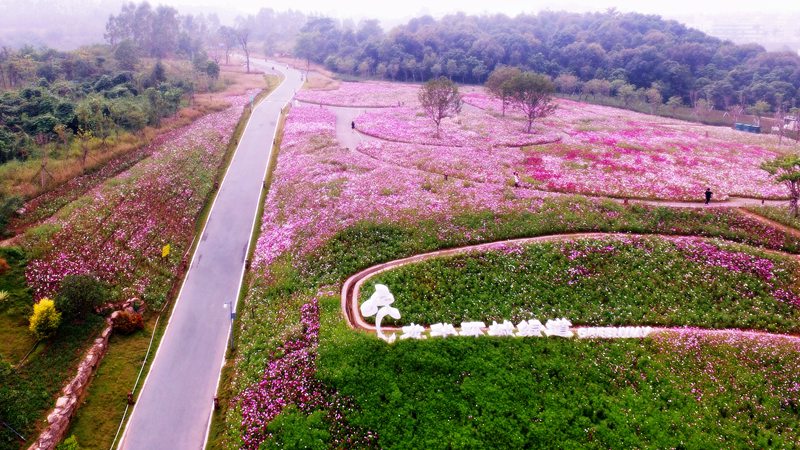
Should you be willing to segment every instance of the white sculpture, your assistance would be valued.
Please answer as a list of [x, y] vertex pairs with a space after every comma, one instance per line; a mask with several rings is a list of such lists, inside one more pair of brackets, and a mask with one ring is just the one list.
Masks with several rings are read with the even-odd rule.
[[388, 336], [384, 335], [381, 329], [381, 322], [384, 317], [388, 315], [394, 319], [399, 319], [401, 316], [399, 310], [390, 306], [394, 301], [394, 297], [389, 290], [387, 286], [380, 284], [375, 284], [375, 291], [371, 297], [360, 306], [362, 316], [367, 317], [375, 315], [376, 330], [377, 336], [388, 342], [394, 342], [395, 335]]
[[482, 329], [486, 327], [484, 322], [475, 321], [477, 322], [462, 322], [461, 327], [460, 336], [471, 336], [476, 337], [485, 335], [484, 334]]
[[544, 332], [548, 336], [556, 336], [568, 338], [573, 337], [573, 333], [569, 329], [572, 324], [569, 320], [562, 318], [561, 319], [549, 320], [547, 321]]
[[510, 322], [508, 320], [504, 320], [500, 325], [495, 320], [489, 327], [488, 334], [491, 336], [513, 336], [514, 330], [514, 325]]
[[652, 331], [652, 327], [642, 327], [639, 326], [635, 327], [585, 327], [577, 329], [577, 336], [580, 338], [642, 338], [647, 337]]
[[423, 326], [412, 323], [411, 325], [402, 327], [403, 335], [400, 336], [400, 339], [424, 339], [427, 337], [421, 334], [426, 330]]
[[449, 323], [444, 324], [442, 323], [431, 324], [430, 337], [446, 337], [450, 335], [458, 335], [458, 334], [453, 325]]
[[533, 319], [529, 321], [522, 320], [517, 326], [517, 331], [516, 335], [520, 337], [541, 337], [543, 330], [543, 326], [540, 321], [536, 319]]

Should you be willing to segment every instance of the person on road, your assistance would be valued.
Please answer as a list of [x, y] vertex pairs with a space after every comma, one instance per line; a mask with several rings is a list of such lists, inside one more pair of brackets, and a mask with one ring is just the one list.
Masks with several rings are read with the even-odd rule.
[[707, 188], [705, 192], [705, 204], [709, 204], [711, 200], [713, 194], [709, 187]]
[[353, 121], [351, 121], [351, 130], [354, 130], [355, 128], [355, 122]]

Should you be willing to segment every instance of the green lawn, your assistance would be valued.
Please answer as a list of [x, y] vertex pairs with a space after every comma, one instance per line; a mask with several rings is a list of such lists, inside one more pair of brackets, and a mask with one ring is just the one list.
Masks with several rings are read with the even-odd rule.
[[[760, 247], [798, 253], [800, 239], [728, 209], [683, 210], [565, 198], [547, 201], [537, 212], [471, 212], [452, 218], [390, 223], [363, 222], [343, 230], [311, 254], [292, 257], [284, 254], [264, 274], [254, 273], [248, 296], [240, 308], [235, 359], [237, 368], [230, 382], [223, 386], [225, 398], [234, 398], [233, 404], [222, 404], [226, 424], [224, 432], [214, 438], [215, 448], [239, 448], [242, 443], [242, 413], [235, 396], [260, 380], [270, 359], [282, 357], [282, 344], [304, 334], [299, 307], [317, 297], [323, 313], [316, 366], [317, 376], [331, 392], [337, 391], [351, 401], [342, 420], [289, 407], [268, 430], [276, 434], [266, 448], [300, 441], [302, 428], [315, 431], [306, 443], [311, 448], [325, 442], [325, 434], [346, 421], [356, 428], [376, 432], [382, 448], [406, 448], [673, 447], [677, 448], [799, 446], [797, 431], [790, 430], [800, 419], [790, 391], [798, 367], [796, 346], [714, 342], [705, 338], [596, 341], [545, 339], [432, 339], [388, 345], [369, 334], [350, 330], [342, 320], [338, 295], [343, 279], [372, 265], [438, 249], [514, 238], [583, 231], [604, 231], [712, 236]], [[729, 282], [756, 280], [746, 273], [739, 278], [716, 269], [688, 266], [694, 275], [731, 276]], [[795, 326], [765, 306], [764, 328]], [[659, 262], [690, 264], [665, 250]], [[635, 248], [625, 250], [617, 266], [636, 260]], [[765, 284], [748, 286], [766, 306]], [[780, 272], [778, 279], [783, 287], [792, 277]], [[645, 271], [626, 266], [630, 278]], [[702, 316], [684, 318], [684, 322], [698, 324]], [[678, 291], [672, 290], [672, 304], [678, 302]], [[779, 270], [786, 261], [776, 261]]]
[[799, 265], [793, 257], [768, 254], [751, 247], [697, 239], [630, 238], [626, 237], [532, 244], [492, 251], [431, 259], [384, 272], [368, 280], [361, 292], [361, 303], [372, 295], [376, 282], [388, 286], [396, 298], [394, 305], [402, 312], [399, 322], [387, 317], [385, 324], [430, 324], [442, 321], [458, 325], [462, 321], [480, 320], [489, 323], [508, 319], [515, 323], [532, 318], [545, 319], [567, 317], [576, 325], [622, 325], [699, 326], [706, 328], [744, 328], [797, 333], [800, 329], [800, 308], [785, 301], [782, 296], [789, 295], [800, 303], [800, 297], [791, 292], [800, 281], [798, 275]]
[[753, 448], [790, 448], [800, 444], [797, 426], [800, 416], [796, 393], [800, 345], [774, 341], [725, 340], [701, 336], [681, 337], [676, 335], [638, 340], [566, 340], [555, 338], [456, 338], [401, 341], [389, 346], [373, 336], [347, 329], [340, 320], [337, 297], [326, 299], [318, 361], [318, 378], [356, 404], [346, 416], [350, 423], [376, 432], [381, 448]]
[[24, 273], [26, 261], [24, 253], [16, 248], [0, 248], [0, 257], [7, 261], [10, 267], [7, 272], [0, 274], [0, 291], [8, 292], [8, 298], [0, 301], [0, 361], [5, 361], [11, 364], [17, 364], [33, 346], [35, 342], [28, 330], [28, 318], [31, 313], [31, 297], [26, 285]]
[[[145, 323], [145, 329], [128, 336], [113, 334], [109, 342], [109, 348], [90, 386], [85, 399], [74, 418], [68, 435], [74, 435], [82, 448], [91, 449], [106, 449], [110, 448], [127, 404], [127, 392], [132, 389], [146, 354], [156, 320], [152, 318]], [[144, 371], [140, 385], [146, 374]]]

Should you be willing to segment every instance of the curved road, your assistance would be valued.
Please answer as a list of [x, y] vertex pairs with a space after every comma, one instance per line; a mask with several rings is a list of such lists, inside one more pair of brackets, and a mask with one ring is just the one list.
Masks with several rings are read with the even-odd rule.
[[251, 61], [267, 72], [275, 66], [286, 76], [281, 85], [256, 107], [249, 121], [216, 197], [164, 335], [118, 448], [135, 450], [200, 449], [204, 447], [218, 381], [231, 326], [229, 301], [235, 308], [245, 268], [245, 260], [259, 205], [261, 192], [281, 110], [292, 98], [302, 84], [299, 72], [278, 64]]

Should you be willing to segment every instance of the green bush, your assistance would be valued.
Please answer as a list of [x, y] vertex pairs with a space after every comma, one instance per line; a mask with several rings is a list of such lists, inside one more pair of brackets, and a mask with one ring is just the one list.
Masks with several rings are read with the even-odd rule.
[[56, 450], [82, 450], [75, 436], [72, 435], [66, 439], [60, 444], [57, 446]]
[[112, 323], [114, 331], [127, 335], [144, 328], [144, 323], [143, 316], [139, 313], [126, 311], [122, 311], [114, 317]]
[[292, 405], [283, 410], [266, 428], [275, 437], [262, 443], [259, 450], [297, 449], [324, 450], [328, 448], [327, 442], [329, 438], [328, 425], [323, 421], [323, 411], [317, 411], [309, 415], [298, 410], [296, 406]]
[[[0, 193], [0, 237], [6, 236], [8, 232], [7, 227], [9, 222], [18, 209], [22, 207], [23, 203], [22, 199], [17, 196], [5, 196]], [[0, 148], [2, 148], [1, 144]]]
[[58, 294], [56, 297], [56, 307], [63, 313], [65, 318], [69, 320], [83, 320], [97, 307], [101, 305], [108, 300], [109, 296], [107, 285], [90, 275], [68, 275], [62, 280]]
[[[791, 292], [800, 280], [797, 275], [799, 267], [793, 259], [764, 253], [750, 247], [703, 240], [682, 240], [683, 244], [655, 237], [638, 239], [588, 239], [566, 242], [550, 242], [479, 253], [473, 253], [432, 259], [386, 271], [367, 281], [361, 293], [361, 301], [365, 301], [378, 283], [389, 286], [396, 299], [394, 306], [400, 309], [402, 317], [398, 322], [388, 317], [384, 323], [415, 323], [430, 324], [443, 321], [457, 324], [468, 320], [497, 321], [507, 319], [517, 323], [522, 320], [567, 317], [576, 325], [629, 325], [700, 326], [706, 328], [742, 328], [789, 332], [800, 331], [800, 308], [775, 297]], [[685, 251], [680, 245], [689, 245]]]

